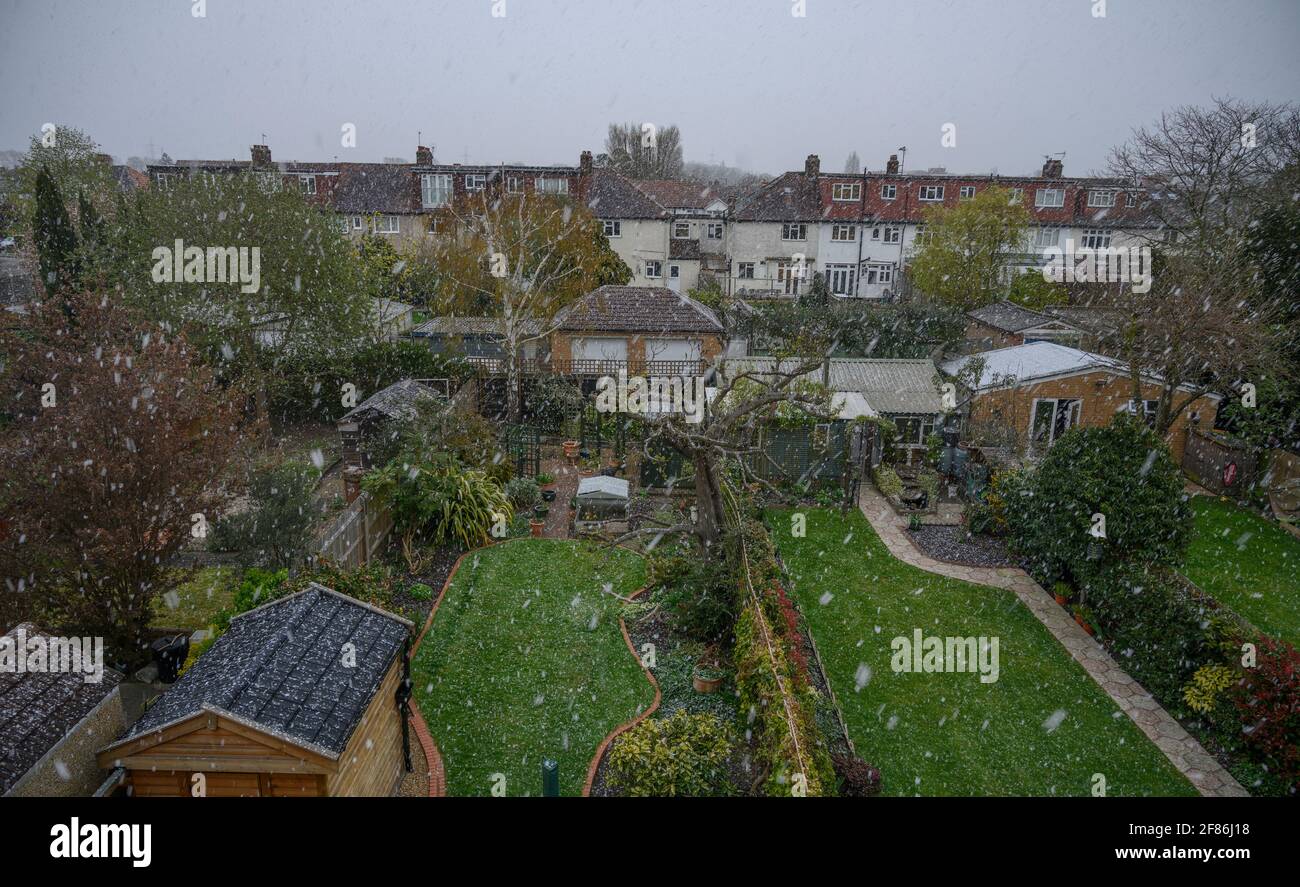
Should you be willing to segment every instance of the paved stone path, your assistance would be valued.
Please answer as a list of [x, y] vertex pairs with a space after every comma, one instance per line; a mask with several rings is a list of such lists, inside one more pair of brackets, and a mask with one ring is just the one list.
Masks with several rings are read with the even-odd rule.
[[1249, 793], [1135, 680], [1122, 670], [1098, 642], [1086, 633], [1056, 601], [1023, 570], [1013, 567], [984, 567], [956, 565], [934, 560], [917, 549], [905, 532], [905, 522], [872, 485], [863, 483], [858, 505], [893, 556], [904, 562], [931, 573], [1013, 591], [1099, 685], [1204, 796], [1239, 797]]

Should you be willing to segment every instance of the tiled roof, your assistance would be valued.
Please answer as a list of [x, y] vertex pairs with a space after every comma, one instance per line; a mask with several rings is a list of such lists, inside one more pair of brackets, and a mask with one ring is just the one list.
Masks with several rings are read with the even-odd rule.
[[797, 221], [817, 222], [821, 219], [822, 211], [819, 190], [815, 180], [800, 173], [786, 173], [764, 187], [750, 194], [738, 205], [734, 215], [738, 221], [790, 222]]
[[711, 310], [688, 296], [668, 289], [620, 286], [602, 286], [562, 312], [558, 328], [567, 331], [620, 331], [654, 333], [659, 332], [688, 332], [723, 333], [723, 326]]
[[[502, 318], [485, 316], [445, 316], [433, 318], [415, 327], [411, 332], [418, 336], [463, 336], [467, 335], [482, 336], [502, 336]], [[518, 326], [525, 335], [536, 335], [540, 330], [540, 325], [536, 320], [526, 319], [519, 321]]]
[[341, 168], [339, 178], [334, 190], [334, 209], [343, 213], [378, 213], [411, 214], [421, 212], [421, 199], [419, 179], [411, 173], [410, 165], [384, 164], [344, 164]]
[[668, 209], [694, 209], [703, 210], [713, 203], [719, 201], [725, 202], [725, 198], [719, 190], [709, 185], [704, 185], [694, 182], [671, 180], [632, 180], [634, 185], [661, 206]]
[[[938, 373], [933, 362], [927, 359], [877, 359], [831, 358], [829, 372], [829, 387], [835, 392], [859, 392], [876, 413], [908, 414], [931, 414], [943, 412]], [[773, 358], [729, 358], [724, 363], [723, 374], [725, 379], [732, 379], [744, 372], [760, 374], [771, 371], [775, 365]], [[784, 359], [781, 364], [783, 371], [789, 372], [799, 367], [803, 361], [796, 359]], [[815, 369], [805, 374], [803, 378], [820, 382], [821, 370]]]
[[381, 416], [391, 419], [405, 419], [416, 415], [418, 405], [423, 401], [436, 402], [438, 395], [431, 387], [412, 379], [406, 379], [393, 384], [373, 394], [340, 418], [338, 422], [349, 422], [372, 416]]
[[1055, 317], [1003, 300], [967, 312], [967, 316], [987, 326], [1006, 332], [1012, 333], [1053, 323], [1068, 324], [1063, 318]]
[[[231, 621], [230, 627], [132, 727], [119, 743], [186, 719], [206, 709], [228, 713], [272, 734], [336, 757], [342, 753], [390, 666], [401, 653], [411, 627], [409, 622], [313, 583], [307, 590], [244, 613]], [[355, 664], [345, 664], [341, 651], [346, 643], [355, 649]]]
[[[100, 683], [87, 683], [82, 673], [65, 673], [0, 671], [0, 796], [10, 790], [27, 771], [55, 746], [120, 683], [123, 675], [106, 668]], [[38, 635], [50, 636], [33, 625], [24, 622], [5, 636], [15, 645], [21, 628], [28, 639]]]
[[588, 207], [594, 216], [601, 219], [660, 219], [668, 215], [664, 207], [622, 175], [612, 170], [598, 169], [593, 171], [587, 194]]

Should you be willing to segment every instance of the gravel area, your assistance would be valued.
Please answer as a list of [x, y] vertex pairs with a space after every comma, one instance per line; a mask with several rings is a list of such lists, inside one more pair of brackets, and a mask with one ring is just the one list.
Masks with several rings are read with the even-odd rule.
[[1019, 561], [1006, 550], [1005, 543], [1000, 539], [985, 535], [969, 535], [963, 526], [924, 526], [920, 529], [905, 531], [925, 554], [942, 561], [967, 565], [987, 567], [1020, 566]]

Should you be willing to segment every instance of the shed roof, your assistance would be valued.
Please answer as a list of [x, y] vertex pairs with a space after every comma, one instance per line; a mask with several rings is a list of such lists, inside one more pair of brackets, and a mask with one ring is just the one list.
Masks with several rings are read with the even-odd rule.
[[600, 475], [579, 479], [577, 498], [617, 498], [626, 500], [629, 496], [629, 481], [620, 478]]
[[[228, 631], [131, 727], [115, 746], [211, 710], [226, 712], [256, 728], [290, 742], [335, 757], [342, 753], [392, 663], [401, 655], [412, 623], [313, 582], [306, 590], [253, 609], [233, 619]], [[355, 665], [345, 663], [341, 650], [350, 643], [355, 651]]]
[[421, 402], [435, 403], [439, 396], [432, 388], [416, 380], [406, 379], [393, 384], [371, 395], [347, 413], [340, 417], [339, 422], [354, 422], [364, 418], [381, 417], [392, 419], [402, 419], [414, 417]]
[[1014, 333], [1047, 325], [1056, 324], [1068, 326], [1068, 321], [1061, 317], [1056, 317], [1003, 300], [968, 311], [967, 316], [987, 326], [1006, 332]]
[[[876, 413], [905, 414], [936, 414], [944, 411], [937, 370], [933, 362], [927, 359], [879, 359], [831, 358], [828, 387], [835, 392], [857, 392], [865, 398], [868, 408]], [[773, 358], [730, 358], [725, 361], [723, 373], [730, 380], [743, 372], [762, 374], [776, 367]], [[802, 362], [791, 357], [782, 361], [782, 368], [788, 372], [798, 368]], [[805, 374], [803, 378], [813, 381], [821, 381], [821, 370], [815, 369]]]
[[[122, 679], [121, 673], [105, 668], [101, 682], [87, 684], [84, 673], [65, 673], [0, 671], [0, 796], [7, 792], [116, 688]], [[18, 655], [26, 655], [25, 642], [34, 637], [51, 638], [49, 634], [30, 623], [21, 623], [4, 636], [6, 645]]]

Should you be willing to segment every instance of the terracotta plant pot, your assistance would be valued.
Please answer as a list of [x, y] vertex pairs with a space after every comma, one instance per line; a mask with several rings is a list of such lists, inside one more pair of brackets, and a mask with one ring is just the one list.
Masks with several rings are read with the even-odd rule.
[[529, 524], [532, 537], [541, 537], [545, 522], [541, 520], [530, 520]]
[[1068, 599], [1064, 596], [1059, 594], [1055, 594], [1054, 597], [1056, 603], [1061, 606], [1065, 606]]
[[716, 692], [722, 685], [724, 678], [720, 676], [713, 678], [706, 678], [697, 673], [693, 675], [693, 686], [696, 692], [704, 694], [710, 694]]
[[577, 456], [579, 451], [579, 442], [575, 440], [567, 440], [562, 443], [563, 455], [570, 460], [574, 460]]
[[1077, 624], [1079, 624], [1089, 636], [1093, 636], [1095, 632], [1093, 628], [1078, 614], [1074, 614], [1074, 618]]

